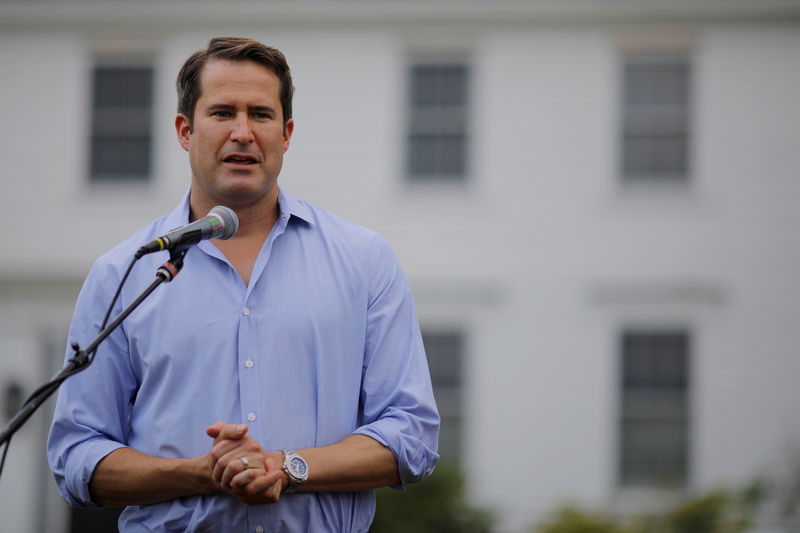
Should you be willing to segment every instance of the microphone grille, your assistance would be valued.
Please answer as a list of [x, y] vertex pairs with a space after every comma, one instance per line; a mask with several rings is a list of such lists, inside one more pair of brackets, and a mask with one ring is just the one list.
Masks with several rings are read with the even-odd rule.
[[218, 238], [223, 239], [229, 239], [235, 234], [238, 228], [238, 218], [235, 212], [230, 208], [223, 206], [215, 206], [208, 214], [218, 216], [222, 223], [222, 231]]

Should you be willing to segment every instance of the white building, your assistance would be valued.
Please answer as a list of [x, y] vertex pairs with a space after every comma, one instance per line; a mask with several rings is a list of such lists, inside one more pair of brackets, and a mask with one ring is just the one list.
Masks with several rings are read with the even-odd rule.
[[[187, 158], [174, 137], [175, 76], [182, 61], [214, 35], [249, 35], [285, 51], [296, 83], [295, 132], [280, 181], [290, 193], [379, 231], [394, 248], [412, 285], [445, 420], [441, 448], [465, 468], [471, 501], [496, 511], [499, 531], [520, 532], [565, 501], [624, 512], [653, 497], [667, 498], [745, 482], [781, 469], [800, 440], [800, 238], [800, 0], [630, 0], [230, 1], [0, 1], [0, 204], [7, 224], [0, 260], [0, 399], [5, 423], [18, 385], [25, 396], [61, 366], [65, 333], [81, 281], [98, 255], [177, 204], [189, 181]], [[7, 531], [69, 532], [69, 512], [56, 494], [43, 453], [50, 413], [43, 409], [14, 437], [0, 484], [0, 516]]]

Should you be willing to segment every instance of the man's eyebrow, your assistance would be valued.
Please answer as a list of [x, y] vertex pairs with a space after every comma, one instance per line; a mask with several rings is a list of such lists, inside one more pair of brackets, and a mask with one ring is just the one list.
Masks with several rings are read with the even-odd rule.
[[254, 112], [260, 112], [275, 113], [275, 109], [271, 106], [267, 105], [256, 105], [248, 107], [249, 111]]
[[222, 110], [230, 110], [235, 109], [233, 105], [224, 104], [220, 103], [215, 103], [217, 104], [212, 104], [207, 107], [208, 112], [209, 111]]
[[[215, 103], [208, 106], [207, 111], [211, 112], [220, 110], [227, 111], [235, 110], [235, 106], [228, 104], [219, 103]], [[275, 109], [271, 106], [267, 105], [255, 105], [247, 107], [250, 112], [262, 112], [275, 113]]]

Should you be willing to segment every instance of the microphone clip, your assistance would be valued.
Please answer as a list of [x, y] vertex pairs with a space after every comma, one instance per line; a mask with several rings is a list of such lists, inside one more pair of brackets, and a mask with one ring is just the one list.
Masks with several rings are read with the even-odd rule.
[[180, 247], [170, 250], [170, 259], [159, 267], [156, 273], [156, 277], [161, 279], [165, 282], [171, 282], [178, 274], [183, 266], [183, 260], [188, 250], [188, 247]]

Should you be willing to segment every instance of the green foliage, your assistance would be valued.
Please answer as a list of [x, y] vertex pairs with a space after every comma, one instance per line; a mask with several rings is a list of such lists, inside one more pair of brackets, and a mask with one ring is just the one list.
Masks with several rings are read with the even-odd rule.
[[754, 510], [746, 500], [744, 494], [738, 494], [726, 491], [716, 491], [684, 503], [665, 516], [663, 520], [663, 527], [659, 530], [668, 533], [740, 533], [748, 529], [752, 524], [752, 515]]
[[567, 507], [558, 511], [550, 522], [541, 524], [535, 529], [536, 533], [628, 533], [613, 521], [602, 516], [590, 514], [573, 507]]
[[404, 493], [390, 489], [381, 489], [376, 491], [376, 515], [370, 531], [374, 533], [427, 533], [490, 533], [492, 525], [492, 516], [487, 512], [470, 506], [465, 500], [463, 476], [455, 466], [440, 463], [433, 474], [420, 483], [408, 486]]
[[763, 486], [756, 484], [741, 492], [723, 491], [714, 491], [687, 501], [666, 512], [645, 516], [635, 520], [621, 521], [590, 514], [575, 508], [565, 508], [556, 513], [553, 519], [534, 528], [535, 533], [743, 533], [753, 524], [753, 517], [764, 496]]

